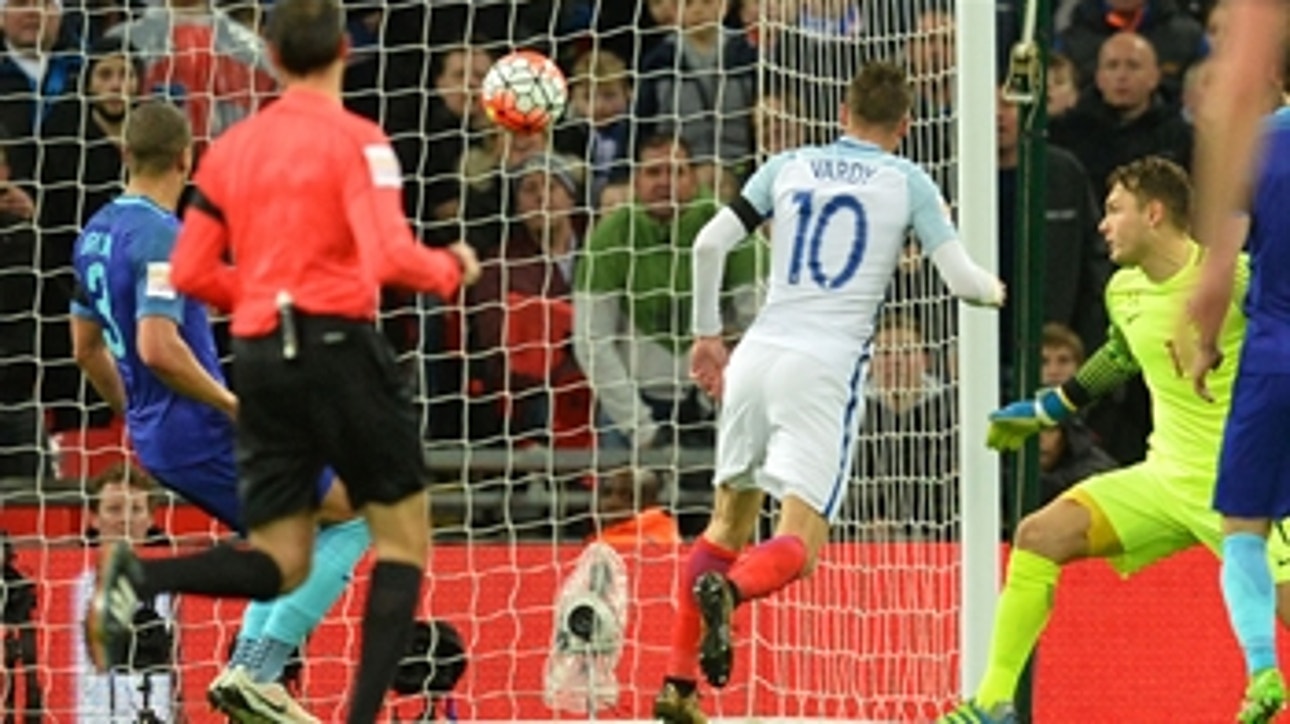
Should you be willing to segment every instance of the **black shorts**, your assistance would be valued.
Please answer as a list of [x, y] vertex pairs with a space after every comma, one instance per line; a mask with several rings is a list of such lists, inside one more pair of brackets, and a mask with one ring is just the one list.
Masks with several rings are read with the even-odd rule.
[[285, 359], [282, 338], [277, 332], [263, 337], [233, 339], [234, 375], [239, 402], [236, 449], [244, 523], [249, 530], [300, 511], [316, 509], [319, 503], [316, 481], [324, 466], [331, 466], [346, 486], [351, 504], [357, 509], [370, 502], [392, 504], [424, 489], [426, 480], [422, 447], [409, 384], [399, 370], [389, 344], [369, 322], [296, 313], [298, 351], [294, 359]]

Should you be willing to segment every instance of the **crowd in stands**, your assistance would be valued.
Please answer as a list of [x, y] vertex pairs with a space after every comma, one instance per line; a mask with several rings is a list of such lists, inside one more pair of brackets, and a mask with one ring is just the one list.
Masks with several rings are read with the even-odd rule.
[[[918, 115], [905, 152], [927, 165], [953, 199], [954, 28], [952, 0], [692, 0], [476, 2], [404, 0], [346, 1], [352, 55], [345, 81], [347, 106], [379, 123], [391, 138], [403, 170], [408, 220], [427, 245], [467, 239], [485, 261], [482, 281], [459, 299], [415, 298], [390, 289], [382, 322], [419, 392], [426, 440], [515, 447], [653, 449], [712, 446], [714, 406], [687, 379], [691, 246], [697, 232], [768, 154], [834, 136], [838, 90], [866, 58], [903, 58], [916, 81]], [[274, 100], [277, 87], [259, 30], [265, 0], [0, 0], [0, 447], [0, 477], [57, 478], [50, 438], [113, 424], [110, 413], [77, 373], [66, 331], [72, 243], [80, 224], [122, 189], [121, 133], [129, 105], [145, 97], [165, 97], [186, 109], [201, 150], [231, 125]], [[1117, 166], [1150, 153], [1190, 163], [1195, 102], [1204, 89], [1205, 58], [1222, 23], [1223, 10], [1185, 0], [1063, 0], [1056, 2], [1048, 106], [1044, 383], [1060, 383], [1106, 336], [1102, 291], [1112, 271], [1098, 227], [1106, 177]], [[912, 243], [876, 338], [850, 518], [885, 537], [945, 536], [956, 526], [956, 370], [953, 313]], [[1043, 487], [1049, 497], [1089, 473], [1141, 459], [1149, 429], [1145, 389], [1132, 385], [1043, 437]], [[570, 109], [549, 135], [512, 136], [491, 125], [478, 102], [482, 79], [495, 58], [521, 46], [555, 57], [570, 80]], [[1010, 288], [1019, 245], [1012, 223], [1019, 197], [1017, 108], [998, 103], [999, 267]], [[756, 233], [732, 253], [725, 281], [725, 328], [733, 341], [756, 312], [768, 240]], [[1018, 26], [1021, 3], [999, 3], [1000, 67]], [[1016, 354], [1010, 310], [1000, 318], [1005, 384]]]

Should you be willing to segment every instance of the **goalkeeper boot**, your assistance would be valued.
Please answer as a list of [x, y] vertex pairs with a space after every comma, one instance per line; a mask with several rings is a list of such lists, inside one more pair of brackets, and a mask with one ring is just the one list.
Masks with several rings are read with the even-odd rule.
[[728, 683], [733, 665], [732, 616], [735, 603], [733, 590], [729, 581], [720, 574], [710, 572], [701, 576], [695, 584], [694, 593], [703, 625], [703, 631], [700, 643], [699, 662], [705, 677], [712, 686], [722, 688]]
[[707, 719], [699, 707], [697, 691], [692, 691], [688, 695], [682, 694], [675, 684], [669, 682], [665, 684], [655, 699], [653, 710], [653, 719], [669, 724], [707, 724]]
[[290, 696], [285, 687], [276, 682], [256, 683], [244, 667], [238, 666], [223, 671], [212, 683], [208, 691], [208, 700], [212, 706], [238, 724], [320, 724], [320, 720], [310, 714]]
[[1013, 707], [1007, 703], [998, 704], [987, 710], [973, 701], [966, 701], [937, 720], [936, 724], [1016, 724], [1017, 719]]
[[1247, 688], [1242, 706], [1237, 716], [1237, 721], [1241, 724], [1264, 724], [1273, 720], [1275, 716], [1285, 708], [1287, 695], [1285, 682], [1282, 675], [1278, 669], [1270, 668], [1255, 674]]
[[128, 544], [119, 541], [106, 547], [102, 554], [96, 585], [83, 623], [85, 640], [90, 660], [98, 671], [103, 672], [128, 663], [133, 632], [133, 621], [138, 605], [137, 586], [141, 583], [143, 574], [141, 565]]

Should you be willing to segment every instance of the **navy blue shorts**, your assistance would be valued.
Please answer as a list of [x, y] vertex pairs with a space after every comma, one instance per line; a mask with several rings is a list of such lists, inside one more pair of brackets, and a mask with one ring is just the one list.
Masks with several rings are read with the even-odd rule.
[[1216, 510], [1230, 517], [1279, 519], [1290, 515], [1290, 424], [1290, 375], [1239, 374], [1234, 386], [1231, 408], [1225, 430], [1213, 506]]
[[[172, 468], [147, 468], [153, 477], [166, 488], [172, 491], [240, 534], [245, 534], [239, 490], [238, 477], [233, 451], [229, 449], [226, 453], [197, 464]], [[325, 468], [316, 483], [317, 500], [321, 501], [332, 485], [335, 475], [331, 468]]]

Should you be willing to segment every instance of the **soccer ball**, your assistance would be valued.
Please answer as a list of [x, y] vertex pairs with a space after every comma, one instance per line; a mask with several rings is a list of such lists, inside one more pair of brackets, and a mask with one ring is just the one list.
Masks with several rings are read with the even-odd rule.
[[568, 98], [566, 79], [556, 64], [547, 57], [533, 51], [518, 51], [505, 56], [494, 63], [483, 80], [481, 103], [491, 122], [515, 134], [533, 134], [546, 130], [563, 114]]

